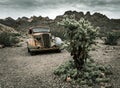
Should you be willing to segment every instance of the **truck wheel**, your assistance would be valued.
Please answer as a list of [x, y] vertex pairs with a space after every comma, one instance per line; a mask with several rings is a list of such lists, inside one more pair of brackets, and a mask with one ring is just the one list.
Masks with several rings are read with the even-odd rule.
[[30, 55], [34, 55], [34, 51], [33, 53], [28, 47], [28, 52]]
[[28, 48], [27, 47], [28, 53], [30, 53], [30, 49]]
[[57, 53], [60, 53], [62, 51], [59, 49], [58, 48]]

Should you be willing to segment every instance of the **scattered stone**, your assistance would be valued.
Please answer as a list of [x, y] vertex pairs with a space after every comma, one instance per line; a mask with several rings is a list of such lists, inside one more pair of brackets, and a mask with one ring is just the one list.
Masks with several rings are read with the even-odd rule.
[[111, 84], [110, 83], [106, 83], [105, 86], [105, 88], [113, 88]]
[[71, 81], [71, 78], [69, 77], [67, 77], [66, 81], [69, 82]]
[[113, 47], [113, 49], [116, 49], [116, 47]]
[[101, 73], [102, 77], [105, 78], [105, 73]]
[[4, 46], [4, 45], [0, 45], [0, 49], [5, 47]]
[[101, 86], [105, 86], [105, 83], [103, 82], [100, 83]]
[[22, 47], [23, 43], [19, 42], [21, 43], [19, 43], [14, 46], [18, 47]]
[[103, 55], [106, 55], [104, 52]]
[[105, 51], [105, 53], [108, 53], [108, 51]]
[[105, 86], [101, 86], [100, 88], [105, 88]]

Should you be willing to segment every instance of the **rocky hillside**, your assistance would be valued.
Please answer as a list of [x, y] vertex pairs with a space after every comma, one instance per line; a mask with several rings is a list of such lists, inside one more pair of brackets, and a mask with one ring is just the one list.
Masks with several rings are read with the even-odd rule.
[[2, 24], [0, 24], [0, 33], [3, 32], [9, 32], [14, 33], [18, 33], [14, 28], [6, 26]]
[[5, 19], [0, 19], [0, 23], [14, 28], [17, 27], [18, 27], [19, 23], [18, 25], [17, 20], [12, 19], [14, 18], [9, 17]]
[[88, 11], [85, 15], [83, 12], [69, 11], [68, 11], [63, 14], [65, 15], [57, 16], [55, 20], [57, 23], [57, 21], [61, 21], [63, 18], [63, 17], [67, 15], [68, 16], [74, 15], [76, 20], [78, 20], [82, 17], [86, 19], [87, 20], [88, 20], [96, 27], [100, 27], [102, 31], [106, 30], [104, 31], [109, 30], [120, 30], [120, 19], [110, 19], [106, 16], [102, 14], [98, 13], [95, 13], [91, 15], [91, 13], [89, 12]]
[[100, 27], [101, 29], [101, 31], [119, 30], [120, 30], [120, 19], [110, 19], [106, 16], [102, 14], [98, 13], [90, 14], [92, 13], [88, 12], [85, 14], [82, 12], [70, 11], [66, 11], [63, 15], [57, 16], [54, 20], [50, 19], [47, 17], [43, 17], [39, 16], [39, 17], [34, 16], [29, 18], [25, 17], [19, 18], [16, 20], [13, 19], [9, 17], [5, 19], [0, 19], [0, 23], [1, 23], [8, 26], [12, 27], [19, 31], [24, 32], [26, 32], [29, 27], [38, 26], [48, 26], [50, 27], [52, 31], [62, 31], [63, 28], [62, 27], [57, 25], [57, 22], [61, 21], [65, 16], [69, 16], [68, 17], [72, 15], [74, 15], [76, 20], [78, 20], [82, 17], [88, 20], [96, 27]]

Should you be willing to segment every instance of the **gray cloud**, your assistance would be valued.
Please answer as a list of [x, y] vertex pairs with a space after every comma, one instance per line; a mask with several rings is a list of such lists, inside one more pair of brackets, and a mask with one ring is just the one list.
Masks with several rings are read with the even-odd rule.
[[5, 2], [0, 3], [0, 5], [4, 6], [2, 7], [7, 7], [5, 6], [12, 8], [12, 9], [16, 9], [16, 8], [24, 10], [28, 8], [28, 9], [31, 8], [35, 7], [36, 6], [36, 2], [33, 0], [7, 0], [9, 1], [5, 0], [7, 1]]
[[[1, 15], [0, 13], [0, 18], [6, 17], [9, 16], [16, 18], [20, 16], [26, 16], [37, 15], [48, 16], [52, 18], [53, 18], [57, 15], [62, 14], [67, 10], [74, 10], [86, 12], [86, 11], [97, 12], [95, 11], [100, 12], [107, 15], [108, 16], [112, 18], [116, 17], [119, 18], [120, 12], [119, 7], [120, 9], [120, 0], [3, 0], [5, 1], [0, 1], [0, 9], [2, 13]], [[117, 15], [114, 14], [118, 13], [117, 14]]]
[[77, 1], [71, 0], [6, 0], [1, 2], [0, 0], [0, 5], [5, 5], [10, 6], [17, 7], [17, 6], [21, 8], [25, 8], [29, 7], [29, 8], [33, 7], [42, 6], [46, 6], [55, 5], [68, 3], [71, 4], [79, 3], [80, 4], [85, 4], [89, 6], [101, 6], [112, 5], [116, 5], [114, 6], [119, 5], [120, 5], [120, 1], [118, 0], [112, 0], [114, 1], [110, 0], [75, 0]]

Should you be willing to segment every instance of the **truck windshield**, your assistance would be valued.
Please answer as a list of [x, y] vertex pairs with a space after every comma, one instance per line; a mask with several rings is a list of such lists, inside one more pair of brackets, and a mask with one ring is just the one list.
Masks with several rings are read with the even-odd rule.
[[50, 32], [50, 29], [48, 28], [34, 28], [33, 31], [34, 33], [45, 32]]

